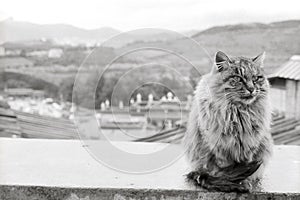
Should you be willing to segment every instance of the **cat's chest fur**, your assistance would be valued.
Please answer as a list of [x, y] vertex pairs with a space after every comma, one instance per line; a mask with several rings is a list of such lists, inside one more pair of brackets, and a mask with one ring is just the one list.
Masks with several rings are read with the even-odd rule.
[[205, 102], [206, 109], [202, 109], [200, 112], [200, 122], [199, 126], [203, 135], [203, 139], [216, 156], [217, 158], [221, 158], [225, 157], [229, 160], [240, 162], [243, 161], [251, 162], [263, 136], [263, 131], [265, 131], [264, 116], [263, 116], [265, 112], [258, 106], [228, 103], [230, 104], [217, 105], [212, 103]]

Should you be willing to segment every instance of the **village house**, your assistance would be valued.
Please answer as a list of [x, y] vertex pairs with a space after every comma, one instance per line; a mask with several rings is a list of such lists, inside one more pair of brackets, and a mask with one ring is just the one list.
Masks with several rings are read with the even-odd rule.
[[284, 64], [274, 73], [269, 76], [269, 80], [271, 84], [271, 97], [273, 108], [284, 113], [286, 118], [293, 118], [300, 119], [300, 55], [293, 55], [289, 60], [289, 61]]
[[53, 48], [49, 50], [48, 53], [48, 57], [51, 58], [60, 58], [63, 54], [63, 50], [59, 48]]
[[0, 46], [0, 56], [5, 56], [5, 48], [2, 46]]

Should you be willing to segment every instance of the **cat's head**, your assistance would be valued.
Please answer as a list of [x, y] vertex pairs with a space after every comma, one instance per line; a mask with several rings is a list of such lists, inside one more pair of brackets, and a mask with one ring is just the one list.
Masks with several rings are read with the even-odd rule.
[[260, 54], [254, 58], [238, 57], [233, 58], [229, 57], [223, 52], [220, 51], [216, 53], [215, 60], [215, 65], [212, 73], [219, 74], [218, 82], [219, 92], [224, 92], [225, 97], [230, 100], [240, 102], [247, 104], [251, 104], [253, 102], [257, 99], [266, 97], [268, 90], [269, 86], [268, 81], [264, 73], [263, 64], [265, 53]]

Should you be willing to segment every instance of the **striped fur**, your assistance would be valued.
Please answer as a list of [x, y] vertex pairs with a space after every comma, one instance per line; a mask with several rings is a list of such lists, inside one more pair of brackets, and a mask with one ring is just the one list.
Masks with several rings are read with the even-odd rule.
[[[269, 102], [269, 84], [267, 79], [264, 74], [262, 66], [262, 54], [254, 59], [241, 57], [233, 58], [229, 58], [222, 52], [216, 53], [216, 65], [210, 73], [202, 77], [196, 89], [190, 114], [186, 133], [183, 142], [186, 149], [186, 154], [191, 166], [193, 175], [204, 171], [210, 176], [215, 176], [217, 173], [219, 181], [223, 177], [227, 177], [227, 184], [221, 183], [224, 185], [232, 185], [227, 169], [225, 173], [224, 168], [228, 169], [232, 166], [241, 166], [241, 167], [235, 167], [235, 174], [244, 175], [237, 172], [243, 171], [242, 166], [246, 166], [252, 163], [259, 163], [258, 169], [249, 173], [251, 170], [247, 172], [249, 177], [244, 177], [244, 179], [251, 180], [261, 178], [263, 169], [272, 152], [272, 139], [270, 133], [270, 126], [271, 114]], [[208, 185], [206, 188], [217, 188]], [[226, 192], [228, 188], [223, 187]], [[251, 95], [249, 91], [252, 91]]]

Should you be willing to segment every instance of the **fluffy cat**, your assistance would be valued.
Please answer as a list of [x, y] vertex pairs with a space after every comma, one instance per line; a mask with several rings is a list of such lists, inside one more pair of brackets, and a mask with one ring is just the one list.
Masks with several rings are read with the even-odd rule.
[[215, 65], [210, 73], [202, 77], [196, 89], [185, 135], [183, 140], [186, 150], [187, 157], [191, 165], [192, 171], [187, 175], [187, 179], [197, 185], [207, 189], [211, 189], [221, 191], [235, 191], [244, 192], [249, 190], [253, 180], [261, 178], [263, 170], [269, 157], [272, 155], [272, 140], [270, 132], [270, 128], [271, 114], [269, 102], [269, 84], [263, 70], [264, 53], [254, 58], [239, 57], [229, 58], [225, 53], [218, 51], [215, 57]]

